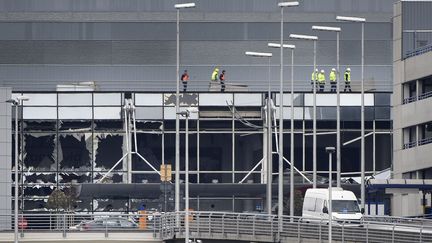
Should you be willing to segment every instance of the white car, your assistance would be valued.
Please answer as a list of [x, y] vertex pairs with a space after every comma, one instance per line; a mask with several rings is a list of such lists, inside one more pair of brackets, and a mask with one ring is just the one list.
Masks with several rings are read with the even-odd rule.
[[[353, 224], [360, 224], [363, 216], [363, 210], [360, 210], [357, 199], [353, 192], [339, 188], [332, 188], [332, 220], [338, 223]], [[329, 198], [329, 189], [308, 189], [305, 194], [303, 205], [302, 216], [306, 221], [317, 221], [328, 222], [329, 216], [328, 212]]]

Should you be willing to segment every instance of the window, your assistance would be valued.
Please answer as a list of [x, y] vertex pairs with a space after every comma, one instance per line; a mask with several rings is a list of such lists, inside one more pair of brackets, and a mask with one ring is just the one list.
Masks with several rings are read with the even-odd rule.
[[312, 198], [306, 197], [304, 200], [304, 210], [309, 211], [315, 211], [316, 198]]
[[427, 122], [429, 123], [426, 123], [419, 125], [420, 133], [419, 145], [427, 144], [432, 142], [432, 122]]
[[413, 127], [404, 128], [403, 131], [403, 148], [405, 149], [413, 147], [415, 147], [417, 143], [417, 141], [416, 126], [411, 126]]
[[403, 104], [407, 104], [416, 101], [417, 97], [417, 93], [416, 89], [417, 89], [416, 85], [416, 81], [413, 81], [403, 84]]
[[322, 199], [317, 199], [315, 205], [315, 211], [321, 213], [323, 208], [323, 204], [324, 200]]
[[431, 97], [432, 97], [432, 76], [430, 76], [426, 78], [421, 80], [421, 94], [419, 96], [419, 100], [424, 99]]
[[344, 213], [360, 213], [359, 207], [357, 201], [353, 200], [332, 200], [332, 202], [333, 212]]

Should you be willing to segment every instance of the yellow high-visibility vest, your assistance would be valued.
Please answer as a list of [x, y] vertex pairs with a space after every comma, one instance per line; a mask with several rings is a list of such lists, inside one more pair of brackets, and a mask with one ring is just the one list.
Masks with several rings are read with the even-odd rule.
[[321, 84], [325, 84], [325, 80], [326, 82], [325, 78], [325, 74], [323, 73], [319, 73], [318, 76], [318, 82]]
[[331, 71], [329, 75], [329, 78], [330, 82], [336, 82], [336, 71]]

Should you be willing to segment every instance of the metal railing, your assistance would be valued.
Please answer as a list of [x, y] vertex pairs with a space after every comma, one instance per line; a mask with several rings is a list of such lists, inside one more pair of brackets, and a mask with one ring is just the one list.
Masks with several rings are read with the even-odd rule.
[[[310, 239], [321, 241], [328, 239], [328, 221], [324, 219], [319, 220], [285, 216], [281, 219], [274, 215], [229, 213], [215, 212], [190, 212], [190, 216], [186, 218], [184, 212], [177, 213], [168, 213], [162, 219], [161, 237], [165, 240], [174, 238], [183, 238], [185, 233], [184, 222], [185, 218], [189, 220], [190, 230], [189, 234], [190, 238], [201, 239], [242, 240], [265, 241], [269, 242], [284, 241], [299, 241]], [[334, 221], [332, 225], [332, 230], [333, 240], [344, 242], [428, 242], [432, 241], [432, 225], [428, 223], [421, 224], [417, 223], [422, 221], [411, 221], [416, 223], [409, 223], [402, 220], [393, 222], [384, 220], [374, 221], [372, 217], [358, 222], [347, 221]], [[180, 223], [175, 220], [180, 218]]]
[[430, 91], [419, 95], [418, 98], [418, 100], [421, 100], [426, 99], [432, 97], [432, 91]]
[[417, 96], [411, 96], [413, 97], [408, 97], [403, 99], [403, 104], [406, 104], [411, 103], [417, 101]]
[[417, 50], [406, 52], [405, 54], [405, 58], [408, 58], [416, 56], [432, 51], [432, 45], [427, 45], [420, 48], [415, 49]]
[[414, 142], [410, 142], [403, 144], [403, 149], [407, 149], [412, 148], [417, 146], [417, 141], [412, 141]]
[[418, 144], [419, 146], [427, 144], [432, 143], [432, 137], [428, 137], [430, 138], [426, 138], [419, 140]]
[[[154, 240], [167, 240], [185, 237], [185, 221], [189, 220], [189, 235], [191, 239], [209, 239], [273, 242], [280, 241], [315, 241], [328, 240], [328, 219], [313, 219], [284, 216], [279, 219], [276, 215], [218, 212], [189, 212], [188, 216], [183, 212], [142, 214], [33, 214], [20, 214], [20, 236], [25, 238], [25, 234], [37, 232], [42, 233], [61, 233], [61, 238], [66, 238], [75, 233], [97, 232], [104, 233], [104, 238], [109, 238], [110, 234], [119, 233], [128, 234], [141, 232], [146, 233]], [[427, 219], [375, 216], [366, 216], [360, 221], [334, 220], [332, 224], [332, 240], [342, 242], [432, 242], [432, 221]], [[13, 215], [0, 215], [0, 234], [5, 233], [10, 234], [13, 230]], [[143, 233], [136, 236], [143, 239]]]

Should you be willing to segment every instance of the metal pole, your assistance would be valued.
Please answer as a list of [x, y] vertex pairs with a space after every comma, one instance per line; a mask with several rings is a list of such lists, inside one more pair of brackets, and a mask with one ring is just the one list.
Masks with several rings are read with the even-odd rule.
[[290, 213], [291, 219], [293, 219], [294, 213], [294, 166], [294, 114], [294, 49], [292, 49], [291, 54], [291, 133], [290, 158], [291, 165], [290, 170]]
[[340, 132], [340, 54], [339, 47], [340, 49], [339, 42], [339, 32], [336, 32], [337, 36], [336, 43], [337, 41], [337, 74], [336, 78], [337, 92], [337, 128], [336, 126], [337, 134], [336, 150], [337, 170], [337, 187], [340, 187], [341, 175], [341, 154], [340, 137], [341, 139]]
[[18, 189], [19, 185], [18, 168], [18, 163], [19, 165], [18, 158], [19, 154], [18, 147], [18, 112], [19, 106], [17, 102], [13, 105], [15, 108], [15, 166], [14, 174], [15, 178], [15, 183], [14, 194], [15, 192], [14, 199], [14, 220], [15, 218], [14, 227], [14, 242], [17, 243], [19, 242], [18, 235]]
[[189, 124], [189, 118], [190, 114], [189, 111], [186, 111], [186, 122], [185, 126], [186, 126], [185, 130], [186, 134], [185, 143], [185, 243], [189, 243], [189, 127], [188, 122]]
[[[316, 72], [314, 76], [313, 93], [313, 188], [316, 188], [317, 184], [317, 174], [316, 147], [316, 98], [316, 94], [317, 74]], [[316, 40], [314, 40], [314, 67], [313, 72], [317, 71], [316, 70]]]
[[179, 117], [179, 60], [179, 19], [180, 11], [181, 10], [177, 9], [176, 28], [176, 124], [175, 147], [175, 210], [176, 212], [180, 211], [180, 153], [179, 128], [180, 124]]
[[267, 109], [267, 186], [266, 190], [267, 213], [271, 215], [272, 193], [272, 148], [271, 144], [272, 140], [271, 123], [271, 110], [272, 110], [270, 97], [271, 99], [270, 77], [271, 73], [270, 58], [268, 58], [268, 88]]
[[329, 208], [328, 210], [329, 216], [328, 241], [328, 242], [332, 242], [332, 154], [330, 151], [329, 156]]
[[281, 14], [280, 37], [280, 81], [279, 104], [279, 162], [278, 167], [279, 165], [278, 172], [278, 211], [279, 227], [279, 231], [283, 230], [281, 226], [283, 211], [283, 48], [283, 19], [284, 9], [285, 8], [281, 7]]
[[361, 51], [361, 207], [365, 209], [365, 140], [364, 136], [365, 134], [364, 119], [365, 121], [364, 112], [364, 23], [362, 23]]

